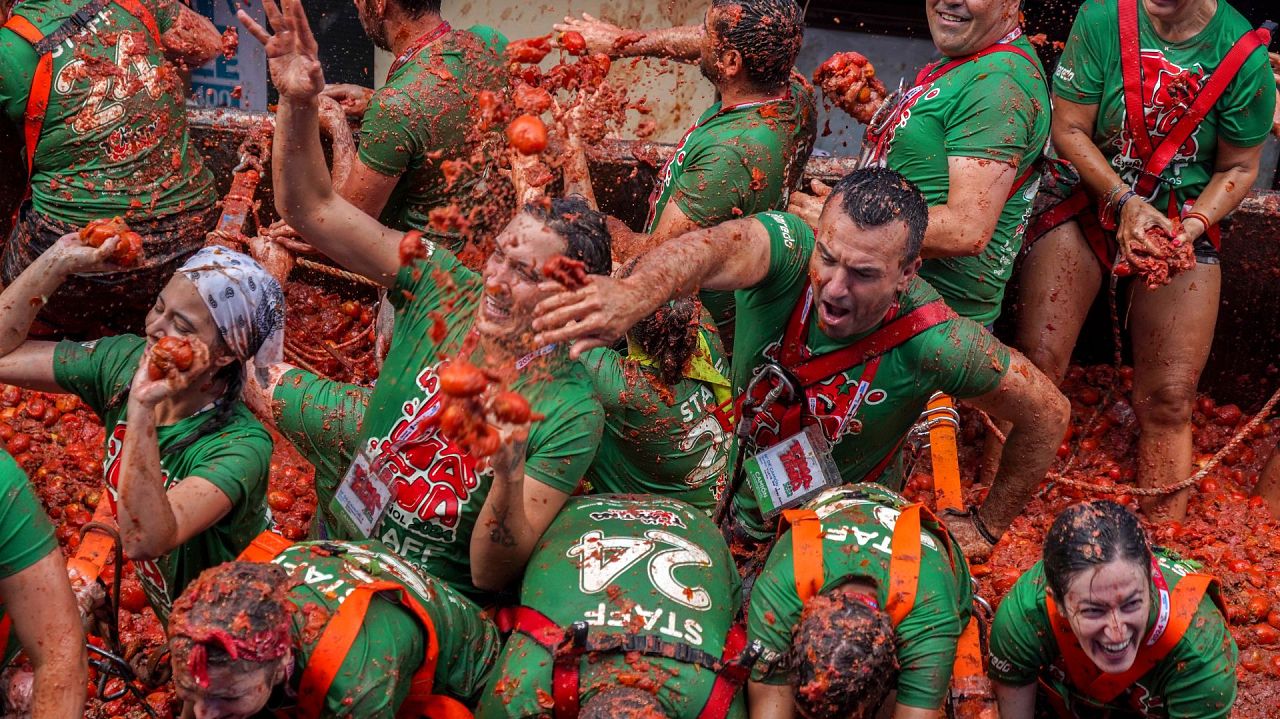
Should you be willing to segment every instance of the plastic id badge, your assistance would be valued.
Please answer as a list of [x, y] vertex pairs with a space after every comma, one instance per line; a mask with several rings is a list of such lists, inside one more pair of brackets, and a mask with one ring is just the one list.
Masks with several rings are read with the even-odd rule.
[[823, 435], [821, 428], [815, 425], [795, 434], [745, 460], [744, 469], [765, 518], [770, 519], [787, 509], [802, 504], [827, 488], [840, 484], [840, 477], [830, 453], [830, 444]]
[[363, 449], [354, 457], [351, 465], [339, 486], [330, 507], [338, 509], [337, 517], [346, 530], [354, 530], [364, 537], [372, 537], [392, 499], [392, 493], [389, 485], [377, 471], [377, 465]]

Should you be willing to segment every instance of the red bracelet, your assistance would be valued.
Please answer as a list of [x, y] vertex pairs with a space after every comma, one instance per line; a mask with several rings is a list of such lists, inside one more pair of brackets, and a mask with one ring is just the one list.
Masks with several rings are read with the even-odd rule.
[[1212, 225], [1207, 216], [1202, 213], [1194, 211], [1186, 213], [1183, 218], [1183, 221], [1194, 218], [1202, 222], [1205, 230], [1208, 230]]

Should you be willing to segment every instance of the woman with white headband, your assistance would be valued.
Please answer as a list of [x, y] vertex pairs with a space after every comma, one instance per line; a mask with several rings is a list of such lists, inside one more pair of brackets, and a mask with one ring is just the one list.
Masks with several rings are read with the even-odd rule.
[[[284, 303], [280, 285], [251, 257], [216, 246], [198, 251], [171, 277], [146, 317], [145, 336], [117, 335], [87, 343], [28, 341], [28, 330], [43, 302], [71, 274], [110, 270], [116, 237], [96, 249], [83, 244], [75, 233], [61, 238], [0, 294], [0, 381], [38, 391], [76, 394], [101, 417], [107, 434], [104, 467], [109, 500], [126, 556], [133, 560], [150, 603], [163, 623], [175, 598], [204, 569], [232, 559], [267, 525], [265, 500], [272, 439], [239, 399], [247, 359], [261, 367], [282, 360]], [[155, 351], [162, 339], [173, 353]]]

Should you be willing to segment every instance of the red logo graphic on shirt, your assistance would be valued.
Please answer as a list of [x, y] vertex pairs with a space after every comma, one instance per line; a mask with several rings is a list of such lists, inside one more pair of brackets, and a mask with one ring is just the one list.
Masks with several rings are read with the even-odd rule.
[[[113, 429], [107, 439], [106, 454], [104, 462], [104, 472], [108, 489], [107, 496], [113, 517], [116, 513], [121, 464], [120, 460], [126, 431], [126, 422], [120, 422]], [[173, 599], [169, 594], [167, 582], [157, 563], [152, 560], [134, 560], [135, 569], [146, 593], [153, 601], [157, 601], [166, 612]], [[169, 474], [162, 468], [162, 478], [165, 488], [169, 487]]]
[[[1202, 68], [1187, 69], [1169, 62], [1158, 50], [1141, 50], [1142, 86], [1141, 92], [1146, 127], [1154, 148], [1186, 114], [1208, 77]], [[1130, 184], [1134, 184], [1145, 159], [1140, 157], [1126, 121], [1119, 138], [1112, 143], [1121, 150], [1112, 160], [1112, 164]], [[1195, 159], [1198, 151], [1198, 128], [1176, 152], [1168, 167], [1174, 183], [1179, 183], [1180, 170]]]
[[476, 461], [455, 443], [443, 435], [433, 421], [442, 408], [437, 373], [438, 364], [423, 369], [416, 379], [422, 395], [403, 403], [401, 416], [386, 437], [369, 441], [374, 463], [390, 488], [397, 506], [428, 524], [427, 533], [440, 540], [451, 541], [455, 538], [462, 507], [466, 505], [479, 483]]

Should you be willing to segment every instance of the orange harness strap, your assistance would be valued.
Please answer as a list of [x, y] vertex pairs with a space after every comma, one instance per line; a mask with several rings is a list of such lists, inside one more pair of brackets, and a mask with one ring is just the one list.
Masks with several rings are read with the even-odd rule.
[[[888, 584], [885, 610], [895, 627], [906, 617], [914, 606], [919, 580], [921, 557], [921, 513], [924, 507], [918, 503], [904, 507], [901, 511], [892, 534]], [[813, 510], [787, 510], [783, 512], [784, 527], [790, 523], [792, 537], [793, 569], [795, 576], [797, 594], [803, 602], [819, 593], [825, 581], [823, 562], [823, 531], [820, 520]]]
[[1071, 683], [1077, 689], [1100, 703], [1106, 704], [1112, 701], [1158, 664], [1180, 641], [1189, 627], [1206, 592], [1216, 587], [1217, 579], [1207, 574], [1189, 574], [1178, 582], [1170, 594], [1170, 607], [1167, 627], [1156, 642], [1150, 645], [1144, 641], [1131, 668], [1121, 674], [1107, 674], [1100, 671], [1083, 651], [1068, 622], [1060, 613], [1051, 595], [1045, 593], [1045, 607]]
[[[398, 719], [417, 719], [424, 716], [433, 719], [471, 719], [472, 713], [455, 699], [432, 693], [439, 652], [437, 633], [430, 615], [403, 586], [389, 581], [376, 581], [361, 584], [345, 599], [331, 618], [313, 652], [300, 680], [296, 718], [313, 719], [321, 716], [327, 694], [362, 626], [373, 596], [381, 591], [398, 594], [400, 605], [411, 611], [423, 626], [427, 637], [427, 647], [423, 662], [413, 675], [408, 696], [397, 712]], [[257, 536], [238, 558], [243, 561], [270, 562], [293, 543], [268, 529]]]

